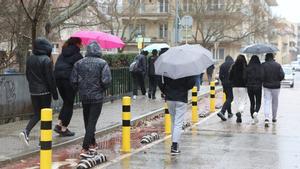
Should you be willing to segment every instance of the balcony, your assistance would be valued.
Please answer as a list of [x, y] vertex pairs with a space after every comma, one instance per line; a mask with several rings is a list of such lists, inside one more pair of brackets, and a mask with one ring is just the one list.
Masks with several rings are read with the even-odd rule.
[[[139, 18], [150, 19], [153, 17], [152, 20], [155, 20], [161, 17], [168, 17], [172, 16], [173, 15], [171, 14], [175, 12], [171, 10], [173, 9], [170, 9], [170, 5], [166, 5], [148, 4], [140, 4], [136, 9], [135, 7], [136, 12], [135, 16]], [[124, 17], [125, 19], [128, 15], [132, 15], [133, 14], [128, 12], [133, 12], [132, 10], [133, 8], [128, 5], [124, 5], [124, 9], [123, 7], [124, 13]]]

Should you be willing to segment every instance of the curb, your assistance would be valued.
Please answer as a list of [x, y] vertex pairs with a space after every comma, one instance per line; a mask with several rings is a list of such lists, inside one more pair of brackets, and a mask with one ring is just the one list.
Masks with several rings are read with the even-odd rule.
[[[140, 116], [135, 118], [131, 120], [131, 126], [135, 126], [138, 122], [147, 120], [152, 118], [155, 116], [163, 115], [164, 113], [164, 107], [160, 108]], [[0, 161], [0, 167], [1, 167], [9, 163], [18, 161], [28, 157], [39, 154], [40, 150], [35, 150], [27, 153], [21, 154], [12, 158], [9, 158], [2, 161]], [[97, 132], [96, 130], [95, 137], [99, 137], [106, 134], [114, 131], [119, 130], [123, 127], [122, 126], [121, 122], [112, 125], [98, 131]], [[84, 137], [85, 136], [81, 136], [70, 140], [66, 141], [62, 143], [57, 143], [59, 144], [52, 145], [52, 150], [56, 150], [61, 147], [66, 146], [73, 144], [78, 144], [82, 142]], [[210, 92], [211, 91], [208, 91], [198, 96], [198, 101], [199, 99], [204, 97], [209, 96]], [[220, 88], [216, 88], [216, 92], [218, 92], [222, 91], [222, 87], [218, 87]], [[188, 100], [188, 105], [191, 105], [191, 99]]]

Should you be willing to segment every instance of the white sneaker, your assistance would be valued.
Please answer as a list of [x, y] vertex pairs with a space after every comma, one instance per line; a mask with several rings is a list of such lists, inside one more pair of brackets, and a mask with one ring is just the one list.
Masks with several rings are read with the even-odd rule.
[[136, 100], [137, 98], [137, 96], [135, 95], [133, 95], [133, 100]]
[[253, 115], [253, 119], [255, 123], [258, 123], [259, 121], [257, 115], [258, 117], [258, 113], [256, 112], [254, 112]]
[[29, 139], [27, 133], [24, 131], [20, 133], [19, 136], [19, 137], [22, 141], [23, 142], [24, 142], [26, 146], [29, 146]]

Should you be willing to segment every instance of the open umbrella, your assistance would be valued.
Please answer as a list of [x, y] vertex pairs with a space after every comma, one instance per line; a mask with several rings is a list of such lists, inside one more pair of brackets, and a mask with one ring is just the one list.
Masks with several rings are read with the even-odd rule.
[[240, 51], [243, 53], [256, 54], [273, 53], [275, 53], [279, 51], [280, 50], [276, 47], [272, 45], [268, 44], [251, 44], [253, 45], [245, 46], [247, 47], [241, 49]]
[[106, 33], [98, 31], [80, 31], [71, 35], [71, 37], [77, 37], [81, 39], [83, 44], [87, 46], [90, 42], [95, 41], [101, 46], [101, 48], [109, 49], [116, 48], [120, 48], [124, 47], [125, 44], [123, 42], [119, 37]]
[[168, 44], [164, 43], [155, 43], [150, 45], [149, 45], [144, 48], [143, 51], [153, 52], [151, 51], [155, 49], [159, 51], [163, 48], [170, 48], [170, 46]]
[[158, 75], [162, 75], [173, 79], [177, 79], [190, 76], [199, 75], [208, 67], [212, 65], [214, 63], [212, 55], [212, 53], [208, 50], [199, 45], [191, 45], [187, 44], [185, 45], [174, 47], [172, 47], [166, 52], [160, 56], [158, 58], [155, 62], [155, 73]]

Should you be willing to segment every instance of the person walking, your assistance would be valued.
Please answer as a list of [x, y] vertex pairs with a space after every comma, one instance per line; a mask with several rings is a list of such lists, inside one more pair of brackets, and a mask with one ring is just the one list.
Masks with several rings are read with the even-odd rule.
[[158, 56], [158, 52], [155, 48], [153, 51], [152, 49], [152, 57], [151, 55], [148, 59], [148, 71], [149, 83], [148, 98], [150, 99], [152, 98], [153, 100], [156, 99], [156, 95], [157, 81], [158, 78], [156, 74], [155, 76], [155, 68], [154, 64]]
[[166, 99], [169, 111], [171, 115], [172, 125], [172, 139], [171, 154], [173, 155], [180, 154], [179, 147], [179, 142], [181, 134], [183, 123], [185, 119], [185, 115], [187, 111], [188, 93], [189, 90], [192, 89], [195, 84], [195, 79], [194, 75], [189, 77], [181, 78], [175, 80], [167, 77], [163, 77], [162, 81], [159, 82], [159, 86], [161, 90], [165, 95], [165, 99]]
[[250, 111], [252, 119], [253, 119], [252, 124], [254, 124], [258, 123], [258, 118], [257, 118], [261, 105], [262, 89], [263, 75], [263, 71], [261, 63], [258, 56], [257, 55], [253, 55], [251, 58], [247, 67], [244, 74], [245, 77], [244, 77], [246, 84], [247, 89], [250, 102]]
[[72, 37], [71, 38], [67, 40], [63, 46], [62, 53], [60, 54], [56, 63], [54, 72], [56, 80], [58, 90], [63, 101], [63, 105], [60, 111], [58, 118], [58, 123], [53, 130], [62, 136], [74, 136], [75, 134], [76, 133], [72, 132], [67, 128], [71, 120], [73, 113], [73, 107], [74, 101], [77, 91], [73, 89], [71, 84], [70, 81], [70, 77], [74, 64], [79, 60], [83, 58], [81, 54], [80, 55], [81, 40], [80, 38]]
[[130, 68], [129, 68], [132, 75], [133, 81], [133, 99], [135, 100], [137, 96], [138, 92], [138, 86], [140, 86], [142, 94], [142, 95], [146, 95], [145, 83], [144, 81], [146, 73], [147, 67], [147, 59], [148, 51], [142, 51], [141, 54], [137, 55], [134, 60], [134, 61], [130, 66]]
[[86, 57], [76, 62], [74, 66], [73, 70], [71, 74], [71, 82], [75, 89], [78, 89], [80, 100], [82, 101], [84, 122], [85, 130], [86, 132], [84, 138], [81, 152], [80, 157], [90, 157], [94, 155], [98, 146], [97, 145], [95, 138], [96, 125], [101, 112], [103, 103], [104, 95], [105, 90], [110, 86], [112, 78], [110, 68], [105, 60], [101, 59], [102, 55], [101, 48], [96, 42], [91, 42], [87, 47]]
[[236, 60], [234, 64], [232, 65], [229, 76], [229, 79], [232, 85], [233, 89], [233, 97], [235, 108], [236, 112], [237, 111], [236, 115], [237, 119], [236, 120], [237, 123], [242, 123], [242, 114], [244, 111], [247, 101], [247, 93], [246, 84], [244, 78], [244, 74], [247, 64], [246, 59], [244, 55], [239, 55]]
[[281, 81], [283, 80], [285, 75], [281, 66], [281, 65], [274, 60], [274, 55], [271, 53], [267, 53], [265, 58], [265, 62], [262, 65], [263, 70], [264, 74], [263, 78], [264, 98], [264, 103], [265, 123], [265, 127], [269, 127], [269, 120], [271, 112], [272, 112], [272, 122], [275, 123], [277, 122], [277, 118], [278, 100], [279, 95], [281, 86]]
[[58, 94], [56, 88], [56, 84], [55, 79], [53, 73], [51, 57], [52, 45], [47, 39], [43, 38], [38, 38], [34, 41], [33, 48], [33, 54], [29, 58], [26, 63], [26, 77], [28, 81], [31, 98], [34, 114], [28, 123], [25, 129], [18, 135], [26, 145], [29, 145], [29, 136], [31, 131], [36, 124], [40, 121], [41, 113], [41, 109], [46, 108], [51, 108], [51, 95], [55, 101], [58, 99]]
[[213, 65], [212, 65], [208, 67], [206, 71], [209, 85], [210, 85], [211, 80], [212, 82], [213, 76], [212, 78], [215, 66]]
[[226, 96], [226, 100], [223, 105], [221, 111], [217, 114], [221, 119], [221, 120], [225, 121], [227, 120], [225, 116], [226, 110], [228, 113], [228, 118], [232, 118], [233, 114], [232, 115], [231, 105], [233, 98], [232, 84], [231, 83], [229, 79], [229, 72], [231, 67], [234, 63], [234, 61], [232, 57], [230, 56], [226, 56], [225, 61], [220, 67], [219, 75], [219, 79], [220, 79], [222, 84], [223, 90]]

